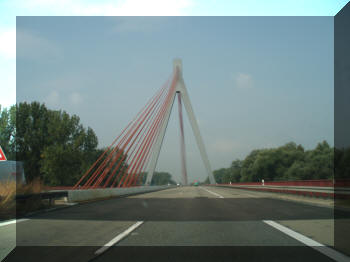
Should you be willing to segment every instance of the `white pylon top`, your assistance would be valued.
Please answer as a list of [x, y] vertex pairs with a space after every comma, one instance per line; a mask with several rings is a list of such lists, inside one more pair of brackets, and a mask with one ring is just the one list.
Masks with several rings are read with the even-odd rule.
[[179, 78], [182, 78], [182, 60], [180, 59], [174, 59], [173, 62], [173, 69], [175, 73], [175, 71], [177, 67], [179, 71]]

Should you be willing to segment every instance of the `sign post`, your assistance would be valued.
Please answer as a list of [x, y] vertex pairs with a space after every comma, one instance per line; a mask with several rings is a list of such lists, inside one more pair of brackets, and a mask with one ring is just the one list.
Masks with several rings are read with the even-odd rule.
[[3, 150], [2, 149], [0, 145], [0, 161], [7, 161], [6, 157]]

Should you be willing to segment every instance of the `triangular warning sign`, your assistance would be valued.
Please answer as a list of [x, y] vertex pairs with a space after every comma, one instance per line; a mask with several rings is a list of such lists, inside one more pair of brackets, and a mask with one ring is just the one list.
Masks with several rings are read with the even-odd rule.
[[3, 150], [2, 149], [0, 145], [0, 161], [6, 161], [7, 160]]

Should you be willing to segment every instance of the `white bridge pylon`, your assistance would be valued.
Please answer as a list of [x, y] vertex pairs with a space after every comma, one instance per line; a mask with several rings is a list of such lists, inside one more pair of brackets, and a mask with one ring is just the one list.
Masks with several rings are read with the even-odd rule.
[[[146, 185], [150, 185], [156, 166], [165, 134], [176, 95], [180, 96], [179, 103], [179, 110], [180, 110], [182, 100], [188, 116], [200, 153], [203, 162], [209, 178], [210, 184], [215, 184], [215, 181], [204, 144], [200, 132], [187, 91], [183, 78], [182, 71], [182, 63], [181, 59], [174, 59], [173, 64], [174, 75], [177, 76], [176, 83], [176, 91], [171, 98], [171, 102], [169, 106], [166, 111], [165, 120], [162, 125], [158, 136], [154, 146], [149, 166], [149, 170], [147, 176]], [[180, 141], [182, 156], [182, 179], [184, 184], [187, 185], [187, 175], [185, 155], [185, 151], [182, 125], [183, 127], [182, 119], [180, 111], [179, 112], [180, 118], [180, 130], [181, 132]], [[178, 70], [178, 74], [174, 74], [176, 70]]]

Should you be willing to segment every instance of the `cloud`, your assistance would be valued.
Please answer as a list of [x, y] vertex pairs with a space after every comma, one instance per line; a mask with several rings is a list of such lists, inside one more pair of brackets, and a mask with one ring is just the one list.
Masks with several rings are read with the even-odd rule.
[[83, 98], [81, 94], [77, 92], [73, 92], [66, 96], [64, 91], [62, 95], [62, 97], [59, 92], [55, 90], [54, 90], [50, 92], [43, 100], [48, 107], [51, 108], [61, 108], [63, 103], [64, 104], [69, 103], [73, 106], [77, 106], [81, 104], [83, 102]]
[[0, 60], [1, 58], [10, 59], [15, 59], [16, 57], [16, 32], [15, 28], [8, 28], [6, 29], [0, 29]]
[[59, 47], [54, 43], [36, 33], [22, 30], [17, 30], [17, 58], [36, 59], [48, 59], [53, 60], [61, 58], [61, 51]]
[[72, 93], [71, 93], [69, 97], [70, 103], [73, 105], [78, 105], [82, 103], [83, 99], [80, 93], [76, 92]]
[[16, 42], [16, 32], [15, 27], [10, 27], [6, 28], [0, 28], [0, 69], [1, 67], [0, 74], [0, 104], [3, 106], [8, 107], [16, 103]]
[[127, 0], [122, 3], [119, 7], [118, 11], [125, 15], [160, 15], [164, 16], [173, 15], [179, 15], [184, 14], [185, 10], [193, 6], [193, 2], [190, 0], [172, 0], [168, 1], [160, 0], [150, 0], [146, 1], [142, 0]]
[[15, 9], [19, 8], [21, 10], [25, 10], [26, 15], [51, 15], [84, 15], [89, 16], [93, 15], [112, 16], [122, 15], [127, 16], [131, 15], [135, 16], [144, 15], [165, 15], [177, 15], [186, 14], [185, 10], [193, 6], [192, 0], [170, 0], [166, 1], [162, 0], [122, 0], [118, 1], [112, 0], [107, 0], [95, 2], [79, 0], [21, 0], [16, 2]]
[[[72, 15], [93, 16], [91, 15], [106, 16], [155, 16], [160, 15], [164, 16], [175, 15], [186, 15], [194, 5], [194, 0], [170, 0], [166, 1], [160, 0], [122, 0], [118, 1], [114, 0], [103, 0], [96, 2], [81, 0], [20, 0], [16, 1], [10, 1], [7, 5], [9, 10], [16, 10], [16, 15], [21, 16], [38, 16], [42, 15], [46, 16], [59, 15], [63, 16]], [[1, 75], [0, 86], [1, 98], [0, 103], [10, 105], [15, 103], [16, 90], [15, 73], [16, 51], [16, 33], [15, 24], [0, 30], [0, 67], [7, 66], [11, 63], [9, 73]], [[20, 46], [18, 56], [33, 59], [40, 57], [49, 55], [49, 59], [56, 59], [60, 57], [61, 53], [58, 47], [53, 43], [43, 38], [36, 34], [21, 31], [23, 32], [17, 32], [17, 43], [24, 44], [25, 49]], [[130, 21], [124, 21], [117, 30], [139, 30], [152, 30], [153, 24], [143, 24], [140, 18], [138, 24]], [[6, 95], [3, 95], [4, 91]]]
[[51, 92], [44, 100], [44, 101], [48, 106], [49, 107], [55, 108], [59, 106], [60, 100], [60, 96], [58, 92], [54, 90], [54, 91]]
[[164, 17], [119, 17], [115, 19], [116, 24], [115, 28], [115, 32], [121, 32], [119, 33], [128, 32], [142, 32], [144, 33], [149, 32], [153, 32], [158, 30], [164, 25], [165, 21], [168, 18]]
[[16, 103], [16, 62], [13, 58], [13, 60], [7, 60], [3, 59], [2, 61], [0, 58], [0, 69], [1, 67], [0, 74], [0, 104], [5, 107], [8, 107]]
[[244, 89], [251, 88], [253, 87], [254, 83], [252, 76], [246, 73], [239, 73], [234, 76], [235, 86], [238, 88]]

